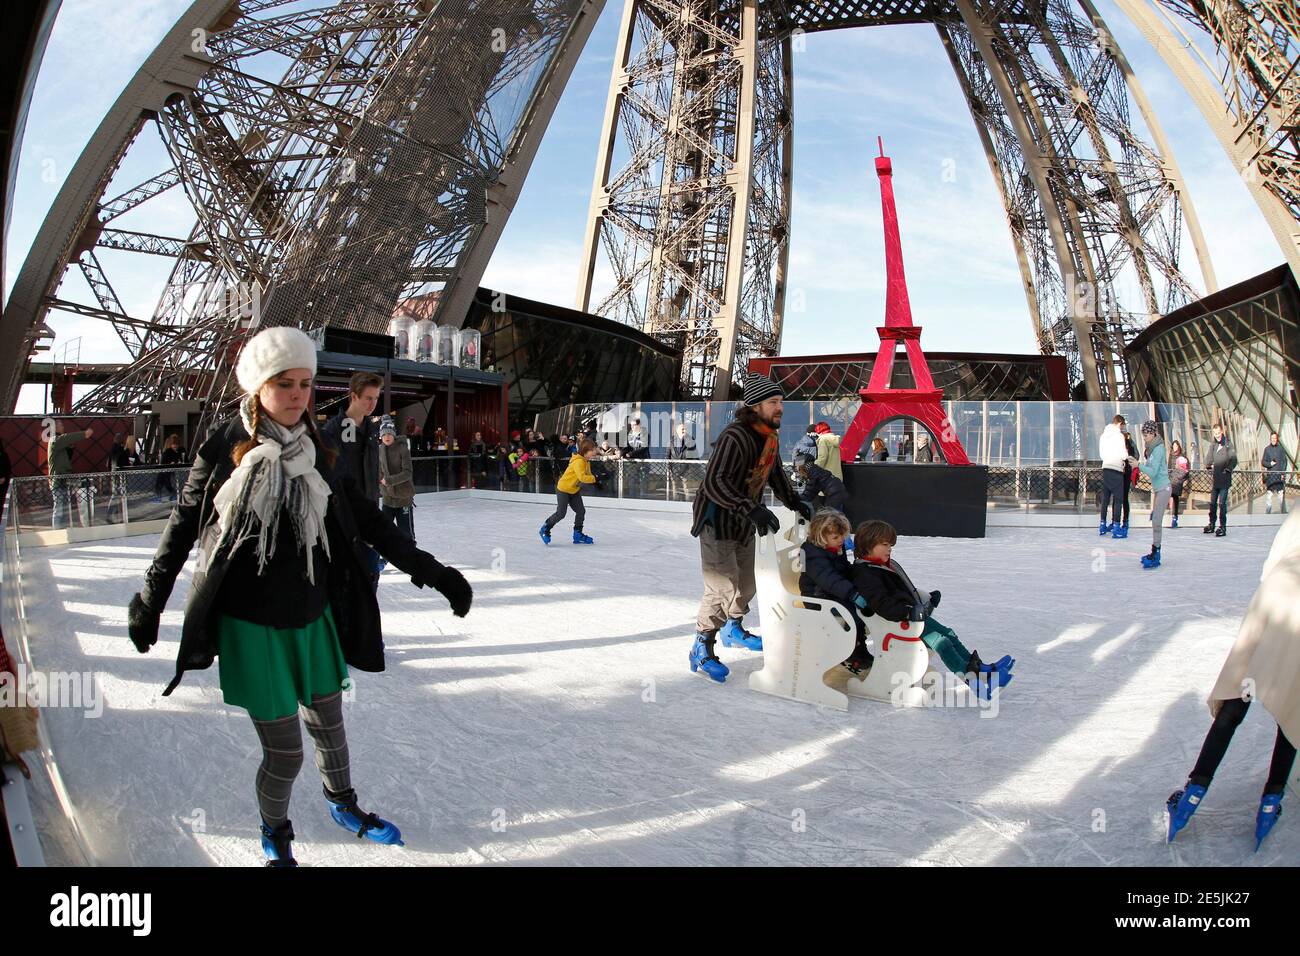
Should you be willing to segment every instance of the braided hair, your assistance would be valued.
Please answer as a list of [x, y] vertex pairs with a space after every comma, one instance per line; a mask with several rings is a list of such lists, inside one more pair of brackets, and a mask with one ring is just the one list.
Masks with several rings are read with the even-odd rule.
[[[258, 396], [253, 394], [250, 417], [253, 433], [246, 439], [237, 443], [232, 452], [232, 459], [237, 467], [245, 455], [260, 443], [260, 439], [256, 436], [264, 410]], [[324, 457], [328, 465], [333, 468], [339, 454], [329, 444], [322, 441], [309, 411], [304, 411], [302, 420], [319, 451]]]

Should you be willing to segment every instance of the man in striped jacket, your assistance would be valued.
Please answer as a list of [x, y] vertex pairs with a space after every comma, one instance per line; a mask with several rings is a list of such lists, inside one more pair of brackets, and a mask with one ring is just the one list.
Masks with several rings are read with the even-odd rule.
[[784, 395], [779, 386], [762, 375], [750, 374], [745, 378], [742, 407], [714, 443], [703, 482], [694, 500], [692, 535], [699, 538], [705, 590], [697, 617], [697, 631], [689, 659], [692, 672], [701, 671], [716, 682], [724, 682], [730, 670], [715, 655], [715, 642], [720, 632], [724, 646], [743, 646], [753, 650], [762, 650], [761, 638], [745, 631], [741, 622], [756, 591], [754, 568], [755, 533], [775, 533], [779, 528], [778, 518], [762, 504], [763, 490], [769, 486], [782, 504], [810, 519], [813, 507], [799, 499], [782, 467], [778, 441]]

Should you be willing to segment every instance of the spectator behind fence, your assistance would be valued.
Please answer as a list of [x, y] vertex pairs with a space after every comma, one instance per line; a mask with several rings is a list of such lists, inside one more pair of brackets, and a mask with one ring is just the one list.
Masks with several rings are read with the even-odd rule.
[[841, 461], [840, 436], [834, 433], [827, 422], [821, 421], [815, 424], [816, 434], [816, 447], [815, 464], [827, 471], [837, 479], [843, 481], [843, 475]]
[[887, 461], [889, 457], [886, 445], [882, 438], [877, 437], [872, 439], [871, 446], [870, 460], [874, 462], [883, 462]]
[[915, 463], [932, 463], [936, 460], [934, 450], [930, 442], [928, 433], [922, 431], [917, 435], [916, 448], [914, 459]]
[[94, 427], [89, 427], [83, 431], [65, 433], [63, 421], [56, 419], [54, 423], [54, 435], [47, 445], [47, 467], [51, 481], [52, 503], [52, 528], [57, 529], [66, 528], [69, 522], [68, 477], [72, 472], [71, 446], [94, 436]]
[[480, 431], [476, 431], [469, 446], [470, 484], [471, 488], [480, 488], [486, 485], [487, 471], [487, 448]]
[[1270, 443], [1266, 448], [1261, 459], [1261, 465], [1264, 470], [1263, 481], [1267, 494], [1266, 513], [1271, 515], [1273, 508], [1273, 497], [1276, 492], [1281, 514], [1287, 513], [1284, 496], [1285, 492], [1286, 472], [1288, 468], [1288, 461], [1285, 451], [1280, 445], [1278, 432], [1271, 432]]
[[797, 467], [802, 460], [816, 461], [818, 444], [817, 440], [816, 423], [810, 423], [807, 427], [805, 433], [796, 444], [792, 452], [791, 463], [792, 467]]
[[[640, 419], [634, 419], [630, 423], [626, 444], [622, 450], [623, 457], [632, 461], [649, 460], [650, 450], [646, 434], [642, 431], [642, 425]], [[646, 466], [634, 464], [624, 467], [624, 493], [627, 498], [641, 498], [646, 475]]]
[[[1204, 533], [1213, 533], [1218, 537], [1226, 536], [1226, 518], [1233, 471], [1238, 463], [1237, 455], [1233, 444], [1227, 437], [1221, 424], [1215, 423], [1212, 427], [1213, 440], [1208, 454], [1204, 456], [1206, 460], [1206, 468], [1211, 471], [1213, 479], [1209, 518], [1209, 522], [1203, 530]], [[1218, 527], [1216, 531], [1216, 509], [1218, 520]]]
[[688, 481], [691, 470], [689, 466], [674, 463], [697, 459], [698, 455], [696, 444], [690, 436], [687, 424], [683, 422], [677, 425], [676, 432], [668, 448], [669, 468], [669, 494], [672, 499], [680, 490], [681, 500], [690, 500]]
[[1171, 528], [1177, 528], [1180, 511], [1180, 503], [1186, 480], [1190, 472], [1190, 464], [1180, 441], [1175, 439], [1171, 444], [1168, 460], [1168, 468], [1171, 490], [1170, 500], [1172, 507]]
[[[160, 457], [160, 467], [166, 469], [184, 464], [184, 454], [180, 447], [180, 437], [178, 433], [171, 433], [167, 438]], [[155, 499], [161, 502], [164, 492], [173, 503], [177, 498], [173, 472], [161, 470], [156, 473], [155, 484]]]

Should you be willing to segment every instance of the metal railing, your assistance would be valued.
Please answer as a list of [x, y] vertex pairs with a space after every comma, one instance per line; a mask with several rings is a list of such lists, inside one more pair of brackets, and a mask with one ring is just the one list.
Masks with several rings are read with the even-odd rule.
[[[1012, 511], [1089, 514], [1099, 512], [1103, 479], [1101, 466], [1064, 465], [1060, 466], [989, 467], [988, 509], [999, 512]], [[602, 488], [586, 488], [583, 493], [595, 497], [674, 501], [692, 501], [709, 463], [704, 460], [667, 460], [595, 459], [591, 463], [593, 473], [602, 478]], [[493, 490], [553, 494], [569, 459], [532, 458], [524, 475], [512, 474], [499, 480], [494, 470], [488, 483], [475, 486]], [[1265, 472], [1236, 470], [1233, 475], [1228, 510], [1239, 513], [1264, 512], [1268, 495], [1263, 482]], [[1208, 511], [1213, 481], [1209, 471], [1196, 471], [1188, 474], [1180, 500], [1180, 513]], [[1130, 510], [1151, 508], [1150, 480], [1140, 475], [1137, 485], [1130, 487]], [[1300, 495], [1300, 472], [1283, 472], [1289, 507]], [[894, 467], [888, 462], [871, 467]], [[1275, 498], [1275, 511], [1281, 506]]]
[[[51, 478], [35, 477], [13, 479], [10, 492], [11, 521], [18, 531], [123, 525], [167, 518], [188, 471], [184, 468], [149, 468]], [[989, 467], [988, 506], [990, 512], [1065, 513], [1087, 514], [1099, 512], [1104, 470], [1097, 466], [1065, 464], [1053, 466]], [[521, 472], [494, 455], [474, 456], [456, 454], [412, 458], [415, 492], [421, 494], [467, 489], [552, 494], [570, 459], [530, 458]], [[588, 497], [688, 502], [693, 500], [707, 468], [708, 460], [624, 459], [592, 459], [591, 468], [601, 485], [583, 489]], [[1263, 479], [1278, 475], [1257, 470], [1238, 470], [1233, 473], [1228, 510], [1242, 515], [1266, 511], [1268, 495]], [[1208, 512], [1212, 487], [1212, 473], [1201, 469], [1188, 474], [1180, 501], [1180, 513]], [[1143, 476], [1129, 489], [1130, 510], [1151, 508], [1150, 480]], [[1300, 472], [1283, 472], [1288, 507], [1300, 497]], [[1280, 510], [1281, 502], [1274, 497], [1274, 511]], [[895, 467], [889, 461], [871, 467]], [[773, 501], [769, 490], [764, 500]]]
[[132, 468], [110, 472], [14, 478], [11, 485], [10, 500], [16, 529], [23, 532], [122, 525], [167, 518], [188, 473], [188, 467]]
[[[1022, 468], [989, 467], [988, 507], [990, 511], [1065, 512], [1088, 514], [1099, 512], [1103, 482], [1103, 469], [1095, 466], [1035, 466]], [[1229, 512], [1250, 514], [1265, 511], [1267, 507], [1267, 490], [1262, 482], [1265, 472], [1236, 470], [1233, 474], [1229, 495]], [[1200, 470], [1188, 473], [1180, 498], [1180, 513], [1208, 512], [1214, 479], [1209, 471]], [[1137, 483], [1129, 488], [1130, 510], [1150, 511], [1153, 496], [1149, 479], [1140, 473]], [[1293, 471], [1283, 473], [1288, 498], [1293, 502], [1300, 491], [1300, 477]], [[1282, 503], [1275, 498], [1275, 511]]]
[[[17, 484], [24, 479], [14, 479], [10, 484], [6, 500], [0, 502], [3, 515], [0, 531], [3, 535], [3, 560], [0, 566], [0, 616], [4, 638], [14, 661], [28, 675], [36, 672], [32, 654], [23, 576], [23, 563], [18, 523], [19, 509], [15, 507]], [[38, 708], [37, 715], [38, 746], [35, 752], [40, 766], [44, 771], [67, 824], [76, 850], [83, 866], [96, 862], [79, 822], [79, 818], [58, 765], [44, 718]], [[27, 866], [45, 865], [40, 843], [15, 839], [13, 843], [17, 864]], [[25, 786], [21, 773], [12, 762], [4, 766], [6, 785]], [[37, 827], [29, 816], [23, 821], [9, 820], [11, 827], [18, 821], [34, 835]], [[30, 810], [30, 801], [14, 801]], [[10, 800], [5, 807], [11, 808]]]

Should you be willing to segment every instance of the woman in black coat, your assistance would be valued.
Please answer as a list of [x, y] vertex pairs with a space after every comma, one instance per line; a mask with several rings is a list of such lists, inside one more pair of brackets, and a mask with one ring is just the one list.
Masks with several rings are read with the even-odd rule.
[[157, 640], [160, 615], [196, 540], [201, 552], [187, 598], [175, 676], [163, 693], [169, 696], [187, 670], [208, 668], [218, 659], [224, 699], [248, 710], [264, 748], [255, 788], [262, 817], [262, 843], [269, 865], [295, 865], [289, 845], [294, 836], [287, 814], [291, 786], [302, 763], [299, 705], [315, 745], [332, 818], [342, 827], [380, 843], [401, 843], [396, 826], [360, 809], [350, 779], [341, 703], [348, 665], [371, 673], [385, 669], [380, 614], [363, 550], [368, 544], [422, 587], [432, 586], [446, 596], [458, 617], [468, 612], [473, 593], [462, 575], [415, 546], [351, 481], [334, 470], [335, 454], [317, 438], [309, 406], [316, 363], [314, 342], [298, 329], [271, 328], [249, 340], [236, 371], [246, 395], [237, 418], [217, 425], [200, 447], [142, 587], [129, 604], [129, 634], [137, 649], [144, 654]]

